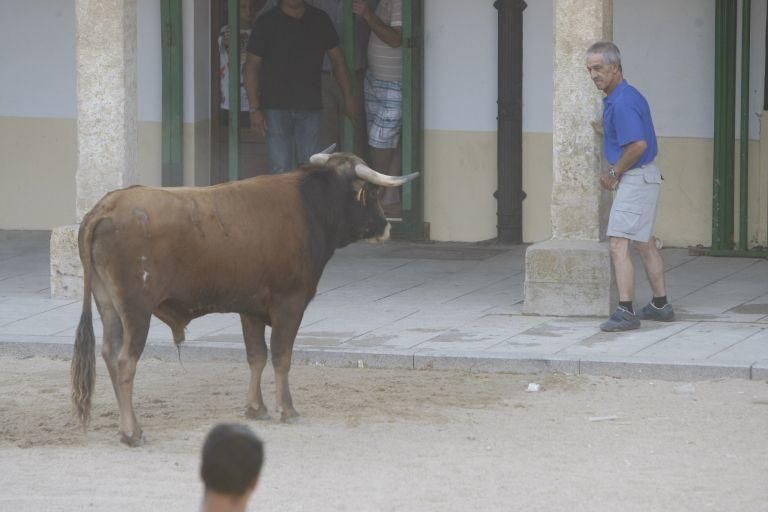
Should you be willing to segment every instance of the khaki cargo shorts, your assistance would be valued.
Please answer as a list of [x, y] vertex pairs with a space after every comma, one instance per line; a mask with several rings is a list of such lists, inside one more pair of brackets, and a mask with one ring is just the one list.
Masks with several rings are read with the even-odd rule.
[[653, 234], [658, 207], [662, 177], [660, 172], [654, 161], [641, 167], [633, 169], [622, 175], [611, 209], [606, 236], [624, 238], [641, 242], [648, 242]]

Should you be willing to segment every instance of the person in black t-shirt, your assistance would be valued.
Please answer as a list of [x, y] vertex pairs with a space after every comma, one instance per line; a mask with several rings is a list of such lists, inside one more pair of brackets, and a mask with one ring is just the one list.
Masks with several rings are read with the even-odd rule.
[[284, 172], [308, 161], [310, 156], [319, 150], [318, 144], [322, 109], [321, 90], [321, 76], [323, 57], [327, 54], [332, 64], [335, 78], [343, 93], [345, 101], [345, 114], [353, 120], [357, 118], [357, 106], [352, 94], [351, 84], [345, 60], [339, 45], [339, 38], [328, 15], [324, 11], [307, 4], [302, 0], [281, 0], [279, 5], [259, 18], [248, 42], [244, 79], [250, 110], [250, 125], [266, 136], [271, 173]]

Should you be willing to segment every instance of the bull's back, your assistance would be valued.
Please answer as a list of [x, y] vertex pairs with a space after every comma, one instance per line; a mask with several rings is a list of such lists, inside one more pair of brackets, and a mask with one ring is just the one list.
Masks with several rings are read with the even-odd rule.
[[193, 300], [225, 300], [242, 294], [288, 292], [293, 288], [312, 286], [312, 271], [308, 257], [306, 226], [298, 188], [298, 176], [283, 175], [264, 177], [205, 188], [166, 188], [136, 187], [110, 193], [95, 209], [99, 225], [94, 233], [94, 263], [111, 268], [112, 274], [136, 289], [144, 290], [157, 301], [173, 294]]

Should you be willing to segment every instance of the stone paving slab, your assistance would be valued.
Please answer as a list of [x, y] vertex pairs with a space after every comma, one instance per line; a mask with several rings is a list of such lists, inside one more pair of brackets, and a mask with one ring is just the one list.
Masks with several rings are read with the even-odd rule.
[[707, 358], [707, 360], [718, 363], [727, 363], [754, 360], [752, 361], [768, 360], [768, 325], [754, 324], [754, 326], [761, 328], [747, 338]]
[[[713, 323], [703, 322], [694, 324], [672, 336], [638, 352], [638, 356], [669, 361], [682, 361], [711, 360], [716, 361], [716, 356], [737, 347], [741, 343], [755, 337], [753, 344], [757, 346], [764, 345], [768, 355], [768, 330], [755, 324], [721, 323]], [[758, 353], [754, 352], [749, 356], [757, 359]], [[732, 356], [731, 360], [737, 359]], [[733, 352], [734, 355], [740, 352]]]
[[596, 328], [596, 333], [561, 350], [557, 354], [565, 356], [584, 358], [601, 357], [625, 357], [629, 358], [652, 345], [677, 334], [690, 327], [693, 323], [685, 322], [659, 323], [655, 322], [644, 322], [642, 328], [625, 332], [603, 332]]
[[751, 369], [751, 378], [754, 380], [764, 380], [768, 382], [768, 359], [765, 359], [754, 364]]

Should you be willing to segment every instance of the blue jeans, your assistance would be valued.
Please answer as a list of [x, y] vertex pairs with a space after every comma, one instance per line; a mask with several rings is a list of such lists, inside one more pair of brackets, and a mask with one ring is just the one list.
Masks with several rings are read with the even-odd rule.
[[267, 127], [266, 139], [270, 173], [282, 173], [296, 168], [298, 164], [307, 163], [312, 155], [318, 151], [319, 136], [322, 110], [280, 110], [266, 109], [263, 113]]

